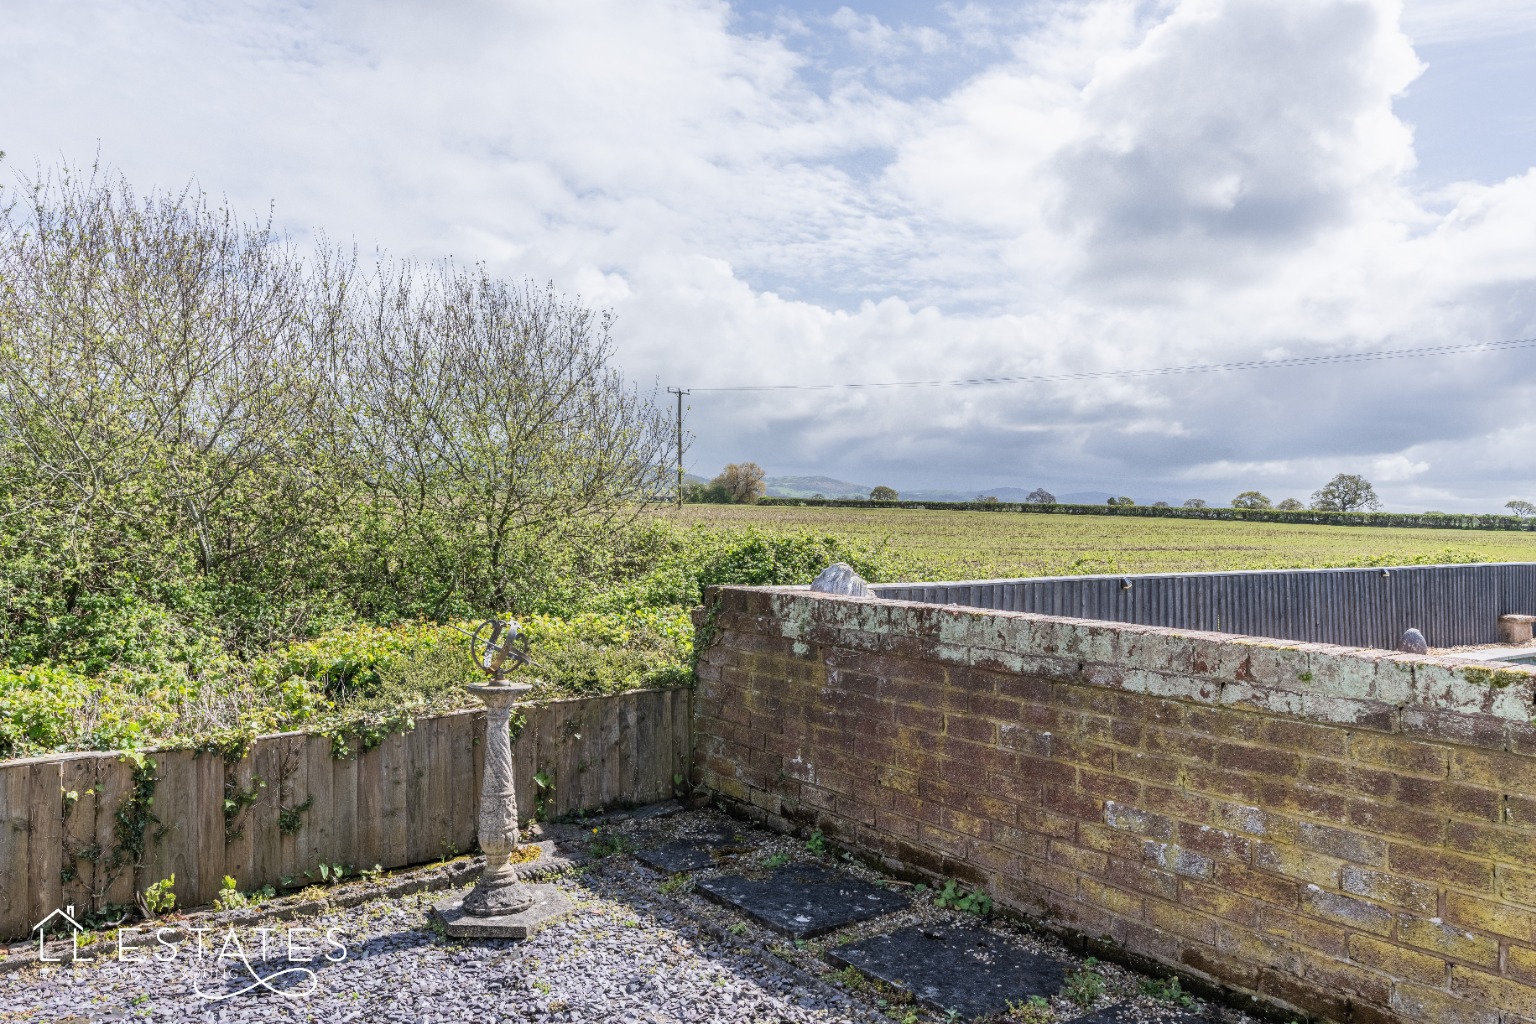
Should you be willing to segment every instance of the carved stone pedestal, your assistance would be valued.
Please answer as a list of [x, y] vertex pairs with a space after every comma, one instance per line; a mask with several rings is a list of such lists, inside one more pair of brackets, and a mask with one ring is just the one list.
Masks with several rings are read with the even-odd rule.
[[486, 866], [476, 886], [464, 897], [452, 896], [436, 904], [434, 912], [450, 936], [465, 937], [525, 938], [542, 926], [571, 912], [573, 905], [554, 885], [525, 885], [508, 859], [520, 841], [509, 723], [513, 705], [532, 688], [524, 683], [494, 683], [467, 687], [487, 705], [483, 782], [478, 822], [478, 841], [486, 856]]

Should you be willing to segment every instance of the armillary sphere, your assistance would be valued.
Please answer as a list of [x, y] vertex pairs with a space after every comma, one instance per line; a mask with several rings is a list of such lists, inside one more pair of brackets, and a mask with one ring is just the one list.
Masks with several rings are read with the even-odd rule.
[[523, 665], [536, 665], [526, 652], [526, 638], [522, 635], [518, 622], [509, 618], [504, 620], [492, 618], [482, 623], [471, 634], [471, 658], [481, 670], [492, 676], [492, 682], [505, 680], [505, 664], [509, 659], [515, 663], [514, 668]]

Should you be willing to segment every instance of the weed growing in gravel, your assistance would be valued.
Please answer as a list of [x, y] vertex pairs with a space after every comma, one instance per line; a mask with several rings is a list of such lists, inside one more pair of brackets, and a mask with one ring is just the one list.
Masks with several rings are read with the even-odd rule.
[[937, 906], [948, 909], [953, 909], [983, 917], [989, 914], [992, 907], [992, 900], [989, 895], [978, 890], [965, 891], [954, 879], [949, 879], [941, 892], [935, 896], [934, 901]]
[[176, 901], [176, 895], [174, 891], [175, 876], [173, 872], [167, 879], [152, 883], [142, 892], [141, 905], [147, 918], [167, 913], [174, 909]]
[[869, 987], [865, 976], [855, 968], [850, 965], [834, 972], [829, 976], [832, 982], [853, 992], [859, 992]]
[[1194, 1006], [1194, 1000], [1190, 995], [1182, 990], [1180, 980], [1176, 977], [1171, 977], [1165, 980], [1151, 979], [1144, 980], [1141, 987], [1142, 994], [1158, 1001], [1186, 1008]]
[[1105, 980], [1096, 970], [1098, 962], [1095, 958], [1088, 958], [1084, 963], [1083, 969], [1068, 975], [1061, 993], [1065, 998], [1077, 1005], [1085, 1008], [1090, 1007], [1105, 994]]
[[1004, 1019], [1008, 1024], [1047, 1024], [1054, 1019], [1054, 1014], [1048, 1001], [1039, 995], [1034, 995], [1023, 1001], [1008, 1000], [1007, 1013]]
[[657, 891], [669, 895], [674, 895], [692, 892], [694, 888], [694, 881], [688, 874], [679, 872], [660, 882]]
[[775, 869], [783, 866], [789, 863], [790, 859], [790, 855], [784, 852], [780, 852], [771, 855], [765, 859], [764, 866], [770, 869]]
[[739, 937], [747, 933], [748, 927], [744, 922], [736, 922], [729, 926], [727, 930], [731, 935]]
[[593, 828], [594, 837], [589, 843], [589, 851], [592, 856], [599, 859], [614, 855], [627, 853], [631, 851], [633, 846], [630, 840], [625, 836], [618, 834], [601, 835], [599, 829]]
[[248, 893], [240, 893], [237, 888], [237, 880], [231, 876], [224, 876], [222, 888], [215, 898], [215, 908], [222, 911], [246, 908], [257, 905], [276, 896], [276, 889], [269, 884]]
[[821, 830], [816, 830], [811, 835], [805, 844], [808, 851], [814, 855], [819, 856], [824, 855], [827, 851], [827, 843], [824, 835]]

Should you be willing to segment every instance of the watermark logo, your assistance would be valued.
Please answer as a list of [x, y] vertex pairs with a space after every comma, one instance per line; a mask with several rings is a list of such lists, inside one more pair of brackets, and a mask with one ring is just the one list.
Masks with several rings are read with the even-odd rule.
[[[259, 954], [253, 944], [251, 950], [233, 925], [221, 932], [205, 927], [159, 927], [151, 935], [148, 927], [136, 926], [117, 928], [115, 959], [126, 964], [168, 963], [189, 958], [200, 967], [211, 959], [215, 969], [243, 968], [244, 975], [220, 990], [206, 990], [197, 974], [193, 974], [193, 992], [204, 1001], [219, 1002], [261, 989], [294, 1001], [313, 995], [320, 986], [316, 968], [307, 965], [322, 962], [338, 963], [348, 958], [348, 951], [336, 926], [323, 930], [301, 926], [251, 929], [248, 935], [259, 936]], [[33, 927], [39, 942], [39, 960], [50, 963], [91, 962], [112, 959], [111, 952], [101, 956], [91, 955], [92, 944], [82, 944], [81, 935], [87, 930], [76, 918], [74, 905], [53, 911]], [[50, 955], [50, 932], [69, 932], [69, 955]], [[62, 940], [53, 941], [53, 952], [61, 952]], [[273, 971], [274, 955], [280, 967]]]

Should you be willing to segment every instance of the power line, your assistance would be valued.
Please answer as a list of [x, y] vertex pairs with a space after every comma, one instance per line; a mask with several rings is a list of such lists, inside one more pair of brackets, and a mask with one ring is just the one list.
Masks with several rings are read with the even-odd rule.
[[816, 390], [978, 386], [983, 385], [1062, 382], [1097, 379], [1128, 378], [1182, 374], [1231, 372], [1261, 369], [1355, 363], [1509, 350], [1536, 346], [1536, 337], [1495, 342], [1303, 356], [1266, 360], [1252, 360], [1220, 364], [1201, 364], [1125, 370], [1087, 371], [1049, 375], [1001, 376], [946, 380], [824, 384], [768, 384], [691, 388], [692, 392], [812, 391]]

